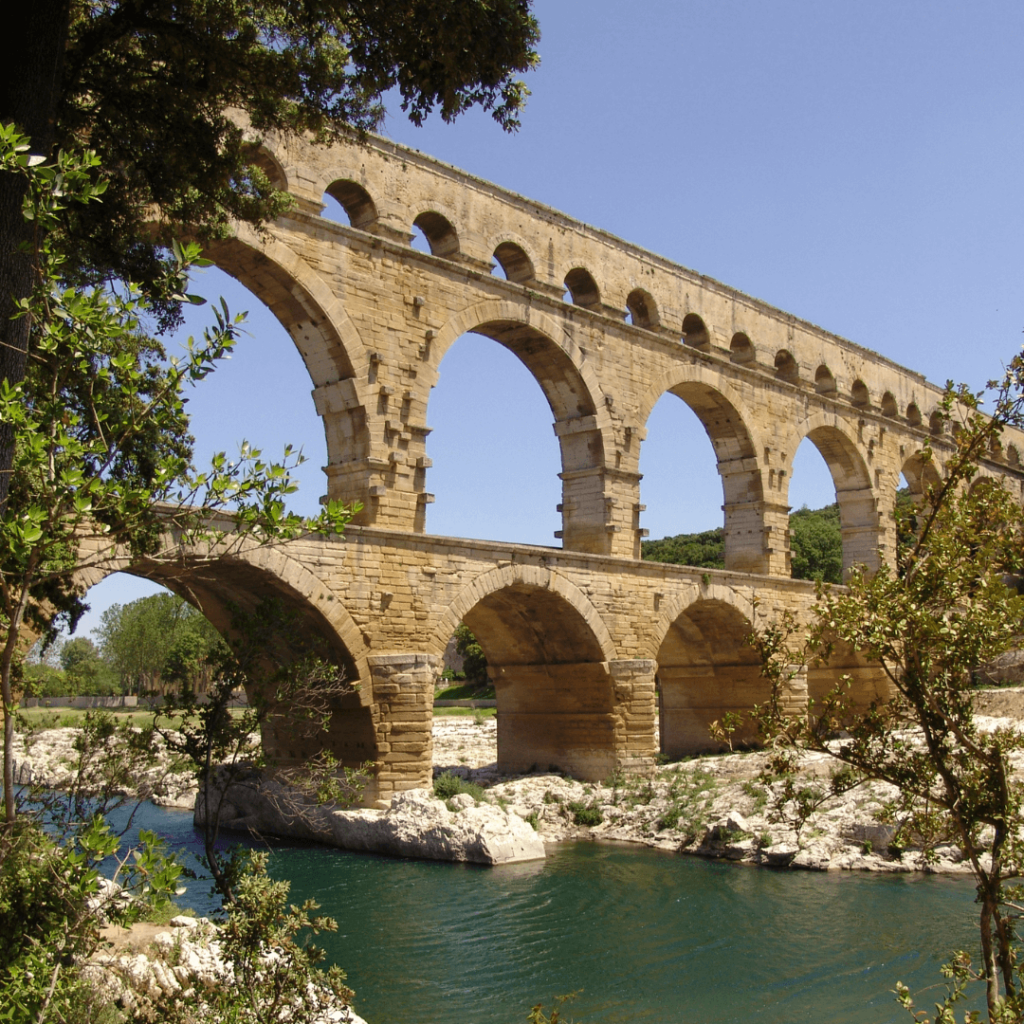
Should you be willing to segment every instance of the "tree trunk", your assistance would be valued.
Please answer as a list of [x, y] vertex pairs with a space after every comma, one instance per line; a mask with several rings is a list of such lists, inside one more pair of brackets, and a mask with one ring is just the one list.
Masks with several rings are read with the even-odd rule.
[[986, 995], [989, 1018], [993, 1019], [999, 999], [999, 974], [997, 960], [997, 953], [992, 941], [993, 915], [997, 910], [987, 888], [982, 888], [982, 908], [980, 916], [980, 929], [982, 949], [983, 975], [986, 987]]
[[[7, 24], [8, 40], [0, 70], [0, 122], [13, 123], [31, 139], [31, 152], [49, 158], [55, 139], [55, 119], [62, 88], [64, 56], [69, 20], [70, 0], [34, 0], [22, 7], [18, 22], [22, 27], [16, 30], [12, 21]], [[14, 174], [0, 174], [0, 377], [13, 384], [23, 380], [27, 364], [29, 324], [25, 318], [11, 321], [16, 302], [31, 293], [33, 269], [31, 255], [20, 250], [22, 243], [31, 242], [33, 233], [21, 214], [25, 188], [24, 179]], [[14, 454], [14, 435], [10, 424], [0, 424], [0, 514], [6, 506]]]

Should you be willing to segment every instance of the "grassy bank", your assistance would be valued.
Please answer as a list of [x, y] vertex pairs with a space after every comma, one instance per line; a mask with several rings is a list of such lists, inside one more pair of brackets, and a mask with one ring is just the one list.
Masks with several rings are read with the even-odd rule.
[[[153, 722], [153, 710], [86, 709], [68, 708], [44, 708], [38, 707], [19, 710], [19, 716], [30, 729], [49, 729], [69, 727], [80, 727], [90, 710], [107, 710], [118, 723], [127, 722], [144, 728]], [[178, 716], [168, 717], [160, 716], [160, 725], [176, 729], [180, 724], [182, 719]], [[237, 718], [245, 712], [246, 708], [230, 708], [228, 713]]]

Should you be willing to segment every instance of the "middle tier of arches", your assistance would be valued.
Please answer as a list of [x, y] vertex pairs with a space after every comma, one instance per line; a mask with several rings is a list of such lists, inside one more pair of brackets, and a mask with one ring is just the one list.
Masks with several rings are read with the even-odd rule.
[[845, 568], [861, 563], [873, 568], [893, 556], [896, 535], [891, 514], [902, 472], [908, 481], [919, 477], [914, 461], [929, 433], [921, 425], [894, 424], [853, 398], [837, 399], [835, 378], [822, 366], [813, 394], [786, 379], [784, 358], [770, 380], [753, 365], [749, 338], [738, 331], [729, 359], [703, 349], [700, 317], [689, 318], [681, 343], [633, 326], [653, 326], [650, 295], [631, 295], [632, 324], [613, 322], [515, 284], [515, 253], [508, 249], [507, 281], [455, 266], [435, 255], [384, 248], [348, 229], [342, 239], [324, 239], [319, 261], [295, 237], [304, 224], [284, 222], [273, 236], [240, 235], [214, 248], [215, 261], [262, 298], [289, 331], [310, 373], [316, 410], [323, 419], [328, 447], [327, 497], [361, 505], [355, 523], [405, 532], [426, 532], [430, 466], [427, 418], [431, 389], [438, 381], [445, 352], [467, 332], [487, 337], [516, 356], [539, 386], [550, 410], [560, 458], [562, 528], [556, 534], [565, 549], [635, 558], [640, 554], [642, 500], [640, 454], [652, 408], [665, 393], [675, 395], [695, 413], [707, 434], [721, 480], [726, 569], [784, 576], [790, 572], [788, 536], [789, 490], [794, 455], [805, 437], [815, 445], [831, 472], [840, 512]]

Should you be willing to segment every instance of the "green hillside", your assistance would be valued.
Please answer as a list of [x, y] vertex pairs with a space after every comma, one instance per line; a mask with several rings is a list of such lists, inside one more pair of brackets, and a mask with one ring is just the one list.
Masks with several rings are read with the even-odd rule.
[[[821, 509], [810, 510], [806, 506], [790, 514], [790, 538], [792, 558], [792, 574], [794, 578], [840, 583], [842, 575], [842, 549], [838, 505], [834, 503]], [[656, 540], [649, 540], [641, 542], [641, 557], [645, 560], [707, 568], [724, 568], [724, 535], [722, 527], [704, 532], [681, 534]]]

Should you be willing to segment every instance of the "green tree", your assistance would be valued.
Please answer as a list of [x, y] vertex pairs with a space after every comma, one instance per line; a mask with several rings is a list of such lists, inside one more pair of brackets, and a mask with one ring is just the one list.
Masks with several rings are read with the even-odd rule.
[[[30, 160], [27, 141], [11, 127], [0, 127], [0, 176], [21, 174], [28, 183], [26, 216], [39, 227], [38, 245], [32, 255], [37, 281], [33, 296], [20, 304], [20, 315], [29, 322], [31, 362], [27, 375], [16, 384], [0, 380], [0, 422], [12, 425], [17, 442], [8, 502], [0, 519], [0, 683], [4, 712], [4, 796], [6, 820], [15, 817], [13, 775], [13, 679], [24, 648], [24, 626], [37, 633], [53, 632], [62, 621], [72, 626], [85, 608], [74, 580], [87, 541], [100, 562], [117, 548], [135, 557], [166, 558], [164, 540], [170, 529], [185, 544], [198, 541], [230, 545], [249, 537], [265, 542], [311, 530], [341, 530], [349, 511], [332, 502], [314, 523], [286, 513], [283, 501], [294, 489], [286, 464], [272, 464], [244, 446], [239, 461], [216, 455], [209, 473], [194, 470], [182, 391], [205, 377], [233, 344], [237, 327], [224, 308], [200, 344], [190, 340], [183, 356], [167, 360], [162, 347], [142, 333], [141, 320], [152, 306], [145, 295], [129, 285], [105, 289], [69, 286], [62, 276], [64, 259], [54, 227], [65, 204], [100, 200], [105, 188], [93, 179], [97, 158], [77, 159], [63, 153], [53, 165]], [[198, 261], [194, 247], [175, 247], [176, 267], [166, 289], [183, 303], [191, 300], [184, 292], [188, 267]], [[233, 519], [230, 535], [211, 526], [211, 512], [231, 508]]]
[[26, 695], [36, 697], [61, 697], [68, 695], [68, 684], [63, 671], [44, 663], [34, 663], [22, 665], [22, 682]]
[[114, 604], [104, 611], [97, 631], [103, 657], [118, 674], [126, 693], [164, 692], [168, 681], [175, 683], [186, 681], [201, 693], [211, 659], [224, 643], [214, 628], [196, 609], [175, 595], [164, 593], [141, 598], [126, 605]]
[[[1018, 355], [997, 387], [991, 419], [979, 413], [980, 395], [948, 386], [943, 408], [946, 420], [956, 420], [944, 480], [930, 489], [920, 510], [897, 504], [898, 534], [905, 539], [894, 567], [884, 566], [872, 574], [855, 567], [845, 588], [822, 587], [809, 639], [789, 619], [755, 636], [773, 690], [758, 718], [771, 750], [769, 773], [786, 781], [779, 791], [782, 800], [799, 797], [792, 782], [802, 749], [827, 752], [847, 767], [833, 776], [830, 790], [838, 795], [864, 779], [888, 781], [899, 791], [887, 811], [898, 827], [896, 844], [919, 846], [925, 857], [939, 843], [957, 844], [976, 879], [982, 959], [977, 969], [961, 950], [944, 969], [950, 989], [933, 1020], [953, 1024], [953, 1007], [977, 980], [984, 986], [990, 1022], [1024, 1022], [1021, 951], [1015, 926], [1024, 892], [1016, 881], [1024, 868], [1024, 786], [1015, 766], [1024, 750], [1024, 735], [1013, 729], [982, 730], [974, 716], [972, 697], [977, 666], [1024, 643], [1024, 599], [1006, 584], [1024, 573], [1024, 512], [1017, 497], [998, 484], [971, 487], [979, 464], [1005, 425], [1024, 426], [1024, 360]], [[805, 714], [788, 715], [781, 701], [787, 681], [813, 660], [827, 663], [837, 647], [852, 649], [884, 670], [890, 694], [865, 708], [852, 702], [847, 677]], [[900, 1003], [913, 1012], [910, 992], [898, 985]], [[933, 457], [927, 443], [922, 458]]]
[[809, 510], [806, 505], [789, 516], [792, 578], [837, 583], [842, 583], [842, 540], [838, 504], [833, 504], [817, 510]]
[[455, 631], [456, 651], [463, 659], [463, 671], [468, 683], [473, 683], [482, 686], [488, 683], [487, 661], [483, 649], [472, 632], [464, 623], [460, 623]]
[[[811, 510], [805, 506], [790, 515], [790, 541], [792, 557], [792, 574], [794, 578], [838, 583], [842, 582], [842, 543], [838, 504], [832, 504], [821, 509]], [[641, 557], [645, 560], [705, 568], [725, 568], [725, 549], [724, 530], [720, 527], [713, 530], [695, 533], [686, 533], [651, 541], [641, 541]]]
[[[232, 463], [220, 454], [207, 474], [193, 469], [182, 391], [207, 375], [233, 343], [235, 325], [223, 308], [201, 344], [191, 341], [183, 357], [167, 360], [161, 347], [141, 332], [141, 320], [151, 307], [145, 294], [129, 285], [99, 289], [70, 285], [62, 277], [60, 234], [50, 229], [62, 203], [99, 199], [103, 189], [91, 177], [96, 158], [61, 155], [53, 165], [29, 160], [27, 143], [11, 126], [0, 128], [0, 174], [23, 174], [27, 183], [27, 216], [42, 229], [32, 257], [38, 287], [20, 308], [30, 323], [31, 364], [21, 382], [0, 381], [0, 421], [13, 425], [18, 443], [8, 502], [0, 518], [0, 641], [2, 656], [4, 821], [0, 826], [0, 914], [5, 1020], [37, 1024], [53, 1019], [85, 1024], [100, 1012], [78, 969], [96, 948], [98, 932], [88, 901], [98, 893], [98, 864], [117, 854], [118, 843], [101, 824], [113, 796], [140, 792], [156, 755], [152, 730], [116, 729], [110, 716], [89, 716], [76, 748], [76, 762], [68, 788], [58, 793], [31, 792], [31, 801], [19, 808], [13, 775], [14, 684], [27, 632], [52, 634], [60, 623], [73, 624], [84, 607], [73, 574], [91, 558], [103, 561], [114, 552], [157, 560], [172, 556], [179, 543], [196, 543], [213, 558], [239, 541], [266, 543], [312, 530], [339, 531], [349, 511], [332, 503], [314, 523], [287, 514], [283, 501], [293, 489], [286, 464], [269, 464], [254, 450]], [[177, 875], [176, 866], [145, 843], [118, 863], [139, 892], [167, 894]], [[313, 964], [267, 970], [266, 985], [303, 992], [307, 983], [326, 991]], [[196, 250], [177, 247], [175, 278], [167, 287], [184, 301], [185, 276]], [[120, 922], [144, 905], [116, 901], [106, 908]], [[210, 517], [217, 509], [232, 510], [232, 532], [220, 531]], [[89, 662], [87, 642], [75, 642], [70, 667]], [[291, 914], [277, 905], [273, 920], [286, 923]], [[178, 540], [166, 547], [167, 530]]]
[[[273, 799], [286, 802], [289, 816], [301, 819], [308, 801], [349, 804], [357, 801], [374, 765], [345, 768], [324, 749], [300, 767], [283, 768], [268, 759], [257, 738], [269, 727], [315, 743], [323, 738], [338, 701], [353, 691], [326, 643], [302, 633], [295, 613], [273, 598], [261, 600], [250, 615], [234, 610], [230, 643], [220, 645], [214, 656], [213, 682], [203, 699], [186, 683], [179, 693], [169, 695], [153, 722], [169, 748], [181, 755], [198, 782], [197, 812], [204, 831], [205, 861], [224, 904], [232, 904], [249, 856], [242, 851], [222, 851], [217, 844], [222, 806], [238, 798], [234, 790], [257, 789], [268, 775], [285, 786]], [[248, 696], [247, 706], [232, 713], [231, 703], [240, 691]]]
[[641, 542], [641, 557], [645, 560], [707, 568], [724, 568], [724, 530], [720, 527], [715, 529], [698, 533], [682, 534], [653, 541], [647, 540]]
[[[103, 166], [114, 170], [103, 209], [66, 209], [58, 224], [71, 267], [86, 280], [106, 281], [110, 275], [141, 283], [165, 323], [179, 316], [167, 275], [170, 233], [223, 234], [232, 218], [259, 224], [278, 215], [290, 201], [274, 189], [256, 157], [253, 135], [273, 130], [307, 133], [326, 141], [342, 133], [379, 127], [384, 113], [381, 96], [397, 89], [402, 109], [418, 124], [435, 108], [448, 121], [474, 105], [490, 111], [502, 128], [514, 130], [528, 91], [515, 76], [535, 65], [538, 29], [528, 0], [405, 0], [401, 3], [301, 0], [237, 3], [226, 0], [39, 0], [9, 27], [11, 35], [0, 75], [0, 123], [13, 123], [31, 139], [32, 153], [48, 162], [58, 148], [96, 151]], [[25, 373], [29, 349], [28, 326], [10, 316], [32, 289], [33, 270], [23, 248], [34, 237], [20, 217], [26, 182], [18, 175], [0, 174], [0, 379], [16, 385]], [[4, 504], [14, 438], [12, 425], [0, 422], [0, 509]], [[233, 110], [249, 121], [251, 132], [242, 129]]]
[[163, 666], [162, 673], [163, 680], [177, 688], [186, 688], [200, 696], [205, 694], [211, 683], [218, 659], [227, 650], [223, 639], [206, 619], [194, 609], [190, 609], [191, 613], [185, 617], [174, 637]]
[[60, 660], [68, 690], [68, 695], [107, 695], [117, 691], [116, 677], [110, 668], [104, 661], [94, 643], [86, 637], [71, 637], [63, 643], [60, 653]]

